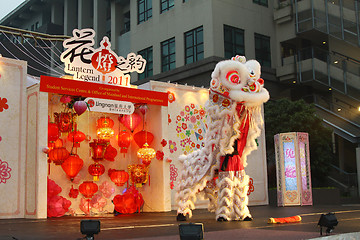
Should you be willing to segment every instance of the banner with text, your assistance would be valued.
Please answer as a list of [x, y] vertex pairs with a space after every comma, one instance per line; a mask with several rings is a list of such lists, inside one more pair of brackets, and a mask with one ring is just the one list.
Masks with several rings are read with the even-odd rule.
[[41, 76], [40, 85], [40, 91], [45, 92], [49, 92], [77, 96], [98, 98], [103, 99], [107, 99], [131, 102], [134, 103], [146, 103], [155, 105], [168, 106], [168, 94], [163, 92], [157, 92], [146, 90], [124, 87], [86, 82], [76, 81], [67, 79], [45, 76]]

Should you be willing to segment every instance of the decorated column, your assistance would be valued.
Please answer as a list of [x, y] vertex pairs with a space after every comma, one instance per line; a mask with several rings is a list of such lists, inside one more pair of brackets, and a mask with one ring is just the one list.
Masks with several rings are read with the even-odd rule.
[[291, 132], [289, 133], [282, 133], [274, 136], [275, 144], [276, 163], [277, 183], [278, 206], [310, 205], [312, 205], [312, 197], [311, 178], [310, 163], [309, 142], [307, 133], [295, 132]]

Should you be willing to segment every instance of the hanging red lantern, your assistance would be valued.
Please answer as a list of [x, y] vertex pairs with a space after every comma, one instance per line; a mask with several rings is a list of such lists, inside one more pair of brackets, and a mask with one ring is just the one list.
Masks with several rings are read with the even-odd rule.
[[105, 171], [105, 167], [102, 164], [96, 163], [92, 164], [88, 167], [88, 170], [89, 174], [93, 176], [93, 181], [99, 181], [99, 176], [103, 175]]
[[108, 127], [112, 128], [114, 125], [114, 121], [109, 117], [104, 116], [100, 118], [97, 121], [97, 128], [103, 128]]
[[147, 143], [145, 143], [142, 148], [141, 148], [137, 151], [137, 155], [141, 160], [142, 158], [142, 162], [144, 165], [148, 165], [150, 164], [152, 159], [155, 157], [156, 153], [156, 152], [152, 147], [151, 149]]
[[53, 142], [57, 140], [60, 136], [60, 134], [58, 126], [56, 123], [48, 123], [48, 142]]
[[114, 122], [111, 118], [107, 117], [101, 117], [101, 118], [97, 120], [97, 135], [100, 139], [104, 139], [108, 140], [112, 137], [114, 136], [115, 132], [112, 128], [114, 126]]
[[134, 113], [130, 115], [121, 115], [119, 118], [120, 122], [127, 128], [132, 132], [133, 132], [140, 123], [141, 121], [141, 117], [138, 113]]
[[85, 198], [92, 198], [94, 194], [98, 191], [98, 186], [97, 184], [92, 182], [93, 181], [84, 181], [79, 187], [79, 191], [82, 193]]
[[72, 142], [73, 142], [73, 146], [76, 147], [80, 147], [80, 142], [84, 141], [86, 139], [86, 135], [82, 132], [81, 131], [77, 131], [77, 127], [75, 125], [75, 130], [69, 133], [69, 135], [67, 137], [68, 140]]
[[117, 155], [117, 150], [109, 144], [109, 145], [106, 149], [104, 156], [105, 159], [109, 161], [114, 161], [114, 159]]
[[60, 138], [59, 138], [54, 142], [49, 142], [48, 145], [49, 149], [58, 148], [64, 147], [63, 146], [63, 140]]
[[90, 143], [89, 144], [89, 145], [92, 149], [92, 159], [95, 161], [102, 161], [104, 157], [105, 152], [107, 147], [110, 143], [111, 142], [101, 139], [94, 139], [94, 141]]
[[109, 174], [111, 181], [115, 183], [116, 186], [122, 186], [127, 182], [129, 178], [129, 174], [126, 171], [122, 170], [109, 169]]
[[54, 162], [55, 165], [61, 165], [64, 161], [64, 160], [68, 158], [70, 154], [65, 147], [61, 147], [59, 148], [55, 148], [49, 151], [49, 152], [48, 156], [51, 161]]
[[141, 148], [143, 147], [145, 143], [151, 144], [154, 138], [154, 135], [150, 132], [143, 130], [140, 131], [134, 134], [133, 138], [137, 145]]
[[128, 165], [129, 176], [131, 183], [137, 187], [140, 187], [148, 181], [148, 175], [149, 167], [143, 164], [131, 164], [133, 165]]
[[131, 134], [125, 130], [124, 130], [120, 132], [117, 138], [118, 138], [118, 145], [120, 148], [120, 152], [123, 153], [127, 153], [128, 147], [130, 146], [131, 140]]
[[70, 112], [62, 112], [58, 113], [54, 113], [55, 121], [57, 123], [60, 132], [67, 132], [71, 131], [73, 123], [73, 114]]
[[64, 161], [62, 165], [61, 165], [65, 173], [69, 176], [71, 181], [73, 181], [73, 180], [80, 171], [82, 169], [84, 161], [77, 155], [71, 155]]

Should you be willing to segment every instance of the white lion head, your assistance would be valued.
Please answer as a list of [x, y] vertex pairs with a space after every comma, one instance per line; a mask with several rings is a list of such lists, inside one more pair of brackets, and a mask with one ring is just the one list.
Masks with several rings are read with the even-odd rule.
[[218, 63], [215, 67], [214, 71], [212, 72], [210, 86], [211, 90], [217, 92], [238, 102], [244, 102], [245, 105], [250, 106], [254, 106], [259, 105], [265, 102], [269, 99], [269, 93], [263, 86], [264, 82], [262, 78], [260, 78], [261, 74], [261, 67], [258, 61], [252, 60], [246, 61], [245, 56], [237, 56], [229, 60], [225, 60]]

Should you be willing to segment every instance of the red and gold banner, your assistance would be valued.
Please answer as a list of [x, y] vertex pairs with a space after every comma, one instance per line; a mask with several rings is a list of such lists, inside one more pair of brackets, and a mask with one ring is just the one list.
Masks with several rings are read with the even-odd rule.
[[154, 93], [153, 91], [115, 86], [96, 83], [79, 81], [53, 77], [47, 76], [41, 76], [40, 87], [40, 91], [45, 92], [49, 92], [70, 95], [77, 96], [90, 97], [123, 101], [127, 101], [135, 103], [146, 103], [156, 105], [164, 106], [168, 106], [168, 93], [158, 92]]

